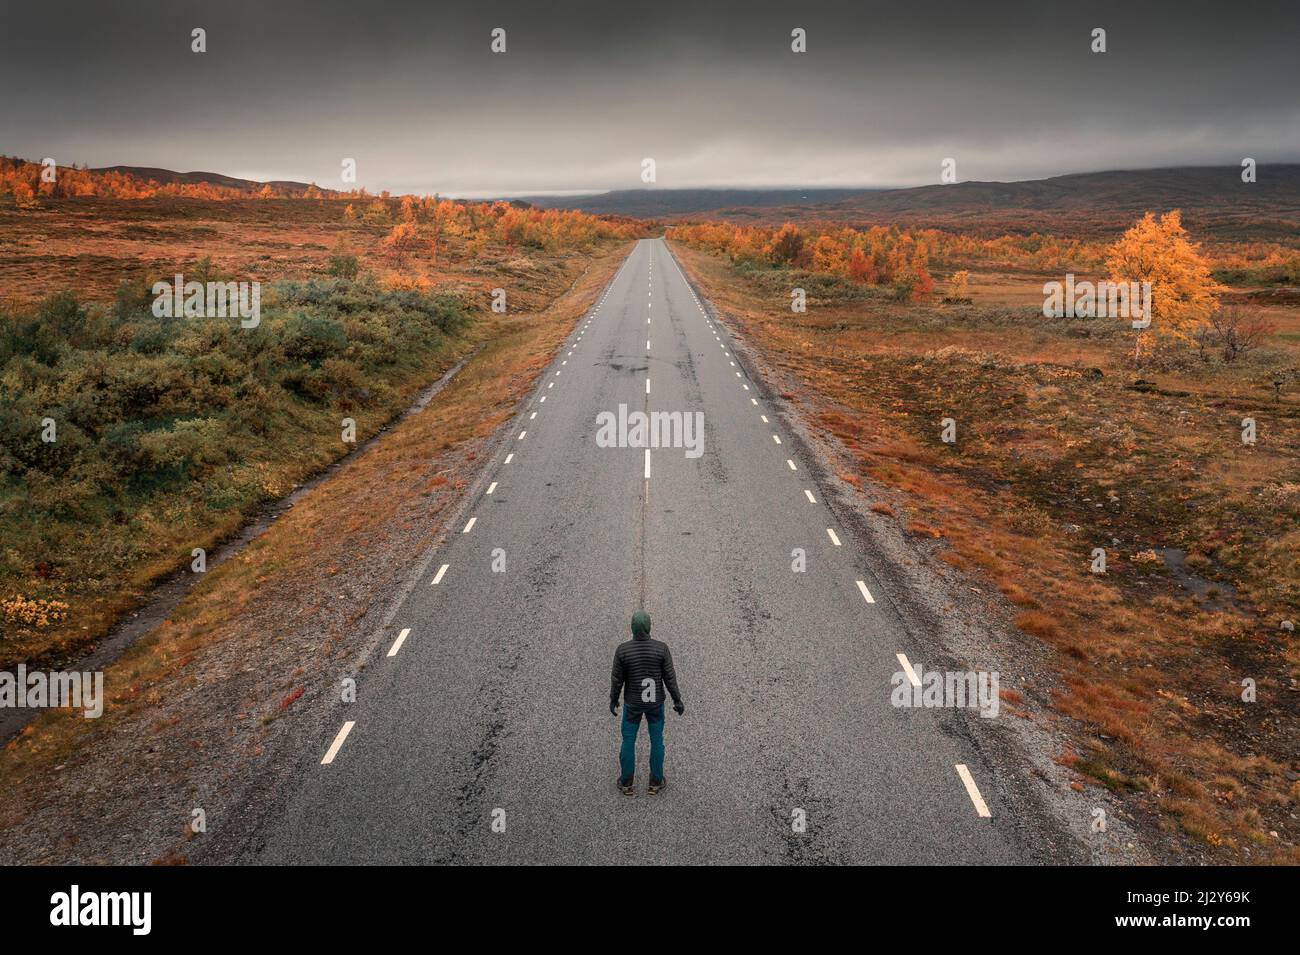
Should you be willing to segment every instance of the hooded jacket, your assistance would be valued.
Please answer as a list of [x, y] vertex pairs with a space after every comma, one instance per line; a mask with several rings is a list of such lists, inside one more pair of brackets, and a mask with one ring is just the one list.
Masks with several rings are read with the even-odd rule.
[[[624, 696], [625, 711], [644, 712], [654, 709], [663, 703], [667, 691], [677, 706], [682, 703], [669, 647], [664, 642], [650, 639], [650, 617], [643, 611], [637, 611], [632, 618], [632, 639], [621, 644], [616, 648], [611, 678], [610, 704], [616, 706], [621, 692]], [[646, 681], [653, 681], [653, 693]]]

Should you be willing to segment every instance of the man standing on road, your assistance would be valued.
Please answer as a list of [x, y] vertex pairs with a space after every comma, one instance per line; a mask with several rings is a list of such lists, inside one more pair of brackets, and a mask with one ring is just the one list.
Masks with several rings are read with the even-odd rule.
[[631, 619], [632, 639], [619, 645], [615, 653], [611, 678], [610, 713], [617, 716], [619, 694], [624, 694], [619, 787], [625, 795], [634, 796], [635, 749], [641, 718], [645, 715], [650, 739], [650, 777], [647, 794], [656, 795], [663, 787], [664, 746], [663, 742], [665, 689], [673, 698], [675, 711], [681, 716], [685, 709], [678, 687], [670, 650], [664, 642], [650, 639], [650, 617], [639, 609]]

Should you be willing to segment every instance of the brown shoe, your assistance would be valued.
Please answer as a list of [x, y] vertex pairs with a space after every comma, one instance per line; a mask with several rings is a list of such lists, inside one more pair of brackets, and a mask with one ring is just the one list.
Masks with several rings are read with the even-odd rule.
[[624, 795], [631, 796], [635, 796], [634, 781], [634, 777], [626, 780], [621, 779], [617, 780], [616, 785]]
[[665, 780], [661, 779], [656, 779], [652, 777], [648, 784], [648, 795], [657, 795], [665, 785]]

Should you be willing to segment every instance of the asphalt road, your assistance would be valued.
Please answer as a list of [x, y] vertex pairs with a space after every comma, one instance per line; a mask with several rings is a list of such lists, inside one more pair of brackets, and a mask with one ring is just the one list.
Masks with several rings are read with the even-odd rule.
[[[263, 862], [682, 863], [838, 862], [967, 864], [1050, 861], [999, 780], [1022, 769], [988, 764], [966, 730], [969, 714], [890, 706], [891, 675], [900, 670], [899, 654], [923, 661], [926, 648], [909, 635], [848, 534], [841, 532], [762, 392], [735, 361], [726, 332], [709, 318], [661, 240], [638, 242], [600, 301], [572, 334], [483, 476], [464, 524], [453, 529], [393, 621], [391, 639], [359, 680], [358, 698], [320, 740], [303, 740], [317, 756], [247, 861]], [[688, 711], [667, 714], [667, 789], [655, 798], [645, 795], [647, 738], [639, 735], [636, 798], [615, 790], [619, 722], [607, 709], [610, 663], [639, 605], [652, 615], [652, 633], [672, 648]], [[596, 415], [632, 409], [704, 413], [703, 455], [665, 448], [644, 450], [598, 446]], [[807, 571], [792, 571], [793, 549], [806, 551]], [[494, 551], [504, 552], [504, 572], [493, 572]], [[806, 832], [795, 832], [796, 809], [807, 817]]]

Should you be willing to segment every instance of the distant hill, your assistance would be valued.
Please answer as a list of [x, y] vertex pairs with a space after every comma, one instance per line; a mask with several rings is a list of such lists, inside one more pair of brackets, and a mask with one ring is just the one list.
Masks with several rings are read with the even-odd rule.
[[530, 198], [537, 205], [669, 220], [718, 219], [755, 224], [770, 224], [785, 221], [831, 223], [854, 226], [895, 224], [921, 228], [941, 228], [985, 235], [1038, 232], [1079, 235], [1109, 235], [1122, 231], [1143, 213], [1182, 209], [1185, 224], [1196, 234], [1225, 241], [1257, 239], [1300, 243], [1300, 164], [1258, 166], [1256, 183], [1242, 183], [1240, 166], [1187, 167], [1097, 172], [1015, 182], [973, 182], [880, 190], [738, 190], [716, 189], [615, 191], [594, 196]]
[[643, 218], [666, 218], [730, 208], [739, 210], [808, 204], [825, 205], [868, 194], [873, 191], [860, 189], [718, 189], [651, 189], [617, 190], [601, 193], [567, 196], [520, 196], [523, 201], [542, 208], [578, 209], [593, 214], [625, 215]]
[[[89, 170], [98, 173], [116, 172], [129, 175], [141, 180], [157, 182], [162, 185], [178, 183], [191, 185], [205, 183], [253, 193], [260, 191], [264, 185], [270, 185], [277, 193], [294, 194], [305, 192], [312, 184], [293, 181], [272, 181], [266, 182], [244, 179], [211, 172], [180, 172], [159, 168], [117, 165]], [[320, 188], [321, 192], [328, 194], [337, 191]]]

